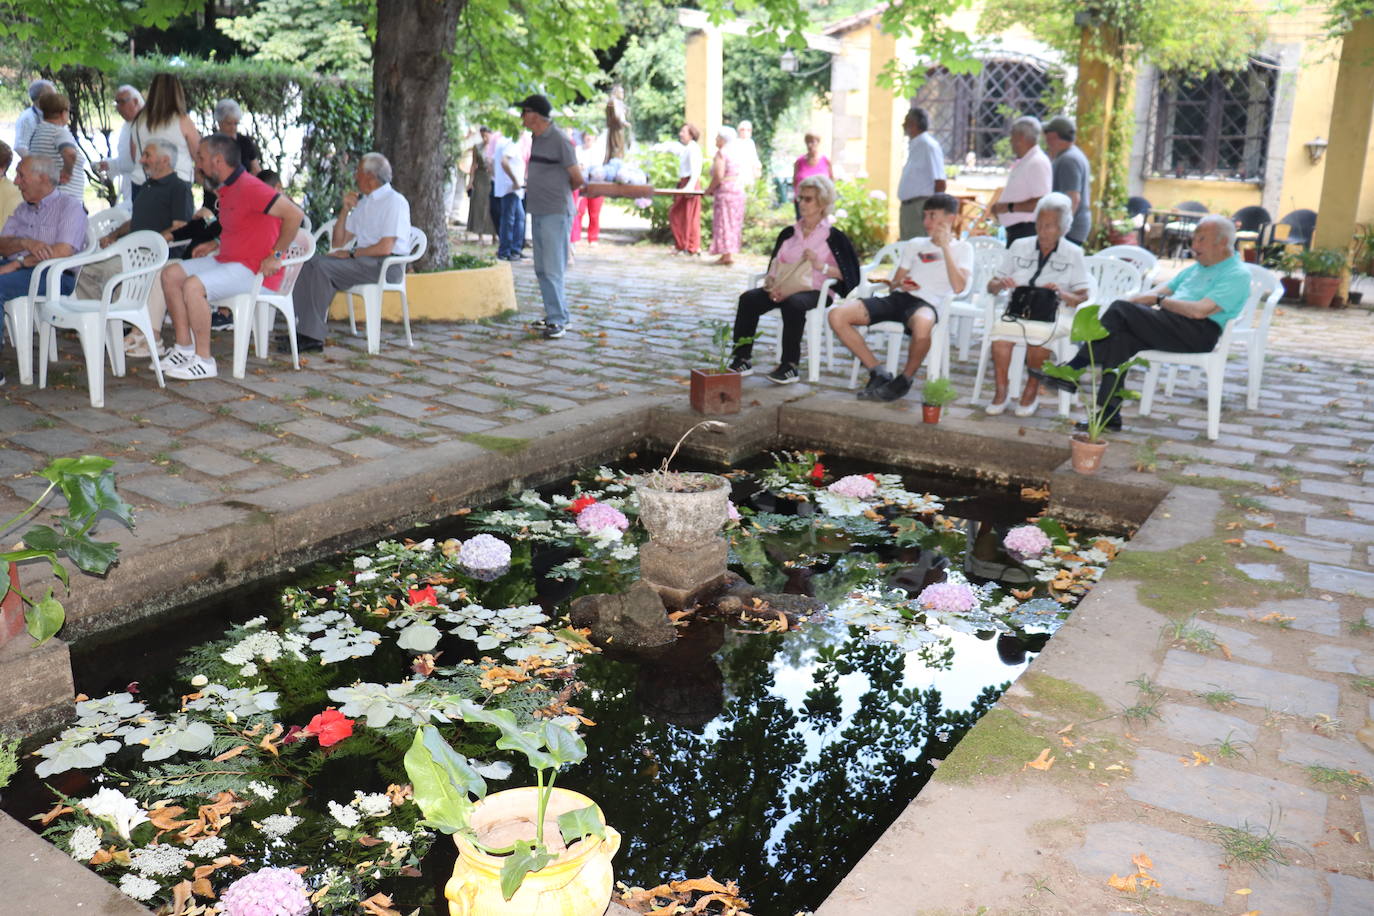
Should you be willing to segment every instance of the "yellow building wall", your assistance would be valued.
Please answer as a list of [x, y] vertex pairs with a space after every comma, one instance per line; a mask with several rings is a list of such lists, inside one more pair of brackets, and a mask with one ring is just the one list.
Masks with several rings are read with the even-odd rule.
[[1206, 206], [1209, 212], [1231, 214], [1243, 207], [1262, 204], [1262, 190], [1260, 184], [1251, 182], [1183, 179], [1147, 179], [1144, 183], [1142, 194], [1155, 208], [1173, 208], [1186, 201], [1196, 201]]

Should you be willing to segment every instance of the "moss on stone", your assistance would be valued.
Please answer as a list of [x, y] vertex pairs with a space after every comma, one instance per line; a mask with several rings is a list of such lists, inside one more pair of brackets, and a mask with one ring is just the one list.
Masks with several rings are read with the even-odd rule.
[[[1200, 611], [1225, 606], [1253, 606], [1268, 601], [1300, 596], [1304, 589], [1295, 583], [1306, 581], [1302, 572], [1286, 554], [1226, 543], [1227, 535], [1201, 539], [1170, 550], [1160, 551], [1131, 550], [1129, 544], [1112, 563], [1110, 571], [1113, 578], [1131, 579], [1140, 583], [1137, 598], [1149, 607], [1171, 616], [1195, 614]], [[1232, 565], [1238, 560], [1274, 563], [1290, 574], [1290, 582], [1265, 582], [1251, 579]]]
[[1043, 712], [1060, 716], [1067, 720], [1076, 721], [1101, 717], [1107, 713], [1108, 707], [1098, 696], [1072, 682], [1029, 671], [1020, 680], [1020, 684], [1032, 692], [1033, 696], [1022, 701], [1025, 706]]
[[982, 717], [937, 769], [934, 779], [962, 784], [978, 777], [1002, 775], [1020, 771], [1026, 762], [1034, 759], [1048, 744], [1044, 738], [1037, 735], [1028, 727], [1021, 716], [1009, 709], [995, 708]]
[[531, 440], [520, 438], [504, 437], [479, 433], [470, 433], [461, 437], [463, 441], [477, 446], [486, 450], [507, 454], [517, 453], [525, 449], [529, 444]]

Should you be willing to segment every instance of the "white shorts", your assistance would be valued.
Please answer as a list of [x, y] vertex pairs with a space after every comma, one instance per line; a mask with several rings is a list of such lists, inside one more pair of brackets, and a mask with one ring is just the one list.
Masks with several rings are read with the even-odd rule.
[[248, 294], [252, 292], [257, 274], [245, 266], [235, 262], [221, 262], [212, 256], [207, 256], [179, 262], [189, 277], [197, 277], [205, 287], [208, 299], [212, 302], [241, 294]]

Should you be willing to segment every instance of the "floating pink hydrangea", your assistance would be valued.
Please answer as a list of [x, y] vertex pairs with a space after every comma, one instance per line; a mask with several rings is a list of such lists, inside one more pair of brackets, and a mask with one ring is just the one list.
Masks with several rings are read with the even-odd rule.
[[877, 490], [877, 482], [870, 477], [862, 475], [848, 475], [835, 481], [828, 486], [829, 491], [841, 496], [865, 499], [873, 496]]
[[1033, 525], [1024, 525], [1010, 530], [1004, 538], [1003, 545], [1009, 555], [1020, 562], [1043, 555], [1051, 546], [1050, 538], [1038, 527]]
[[463, 542], [459, 555], [459, 560], [462, 565], [473, 571], [491, 571], [509, 567], [511, 558], [511, 550], [508, 544], [492, 535], [484, 533], [475, 536]]
[[942, 582], [926, 586], [918, 596], [917, 601], [925, 609], [948, 613], [965, 613], [978, 607], [978, 600], [972, 588], [966, 584], [949, 582]]
[[224, 891], [221, 900], [221, 912], [226, 916], [306, 916], [312, 908], [304, 882], [298, 874], [290, 869], [267, 867], [239, 878]]
[[728, 519], [731, 521], [737, 521], [741, 520], [741, 516], [736, 506], [732, 500], [727, 500], [727, 505]]
[[625, 531], [629, 525], [629, 521], [623, 513], [614, 507], [604, 503], [595, 503], [588, 506], [578, 513], [576, 517], [576, 523], [579, 529], [584, 532], [593, 533], [604, 529], [613, 528], [619, 531]]

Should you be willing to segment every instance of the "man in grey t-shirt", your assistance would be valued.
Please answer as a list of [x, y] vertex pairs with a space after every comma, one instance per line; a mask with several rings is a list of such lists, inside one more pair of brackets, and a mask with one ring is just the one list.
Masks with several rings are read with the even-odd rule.
[[1068, 117], [1060, 116], [1051, 120], [1043, 129], [1046, 144], [1053, 161], [1053, 191], [1064, 193], [1069, 197], [1073, 207], [1073, 222], [1065, 237], [1082, 246], [1091, 229], [1091, 173], [1087, 158], [1075, 143], [1076, 129], [1074, 121]]
[[522, 123], [533, 135], [527, 174], [525, 207], [532, 219], [533, 261], [545, 309], [545, 318], [532, 324], [547, 340], [562, 337], [570, 317], [564, 294], [564, 275], [569, 258], [573, 205], [572, 191], [582, 186], [583, 181], [571, 141], [551, 120], [551, 105], [546, 96], [535, 94], [520, 103]]

